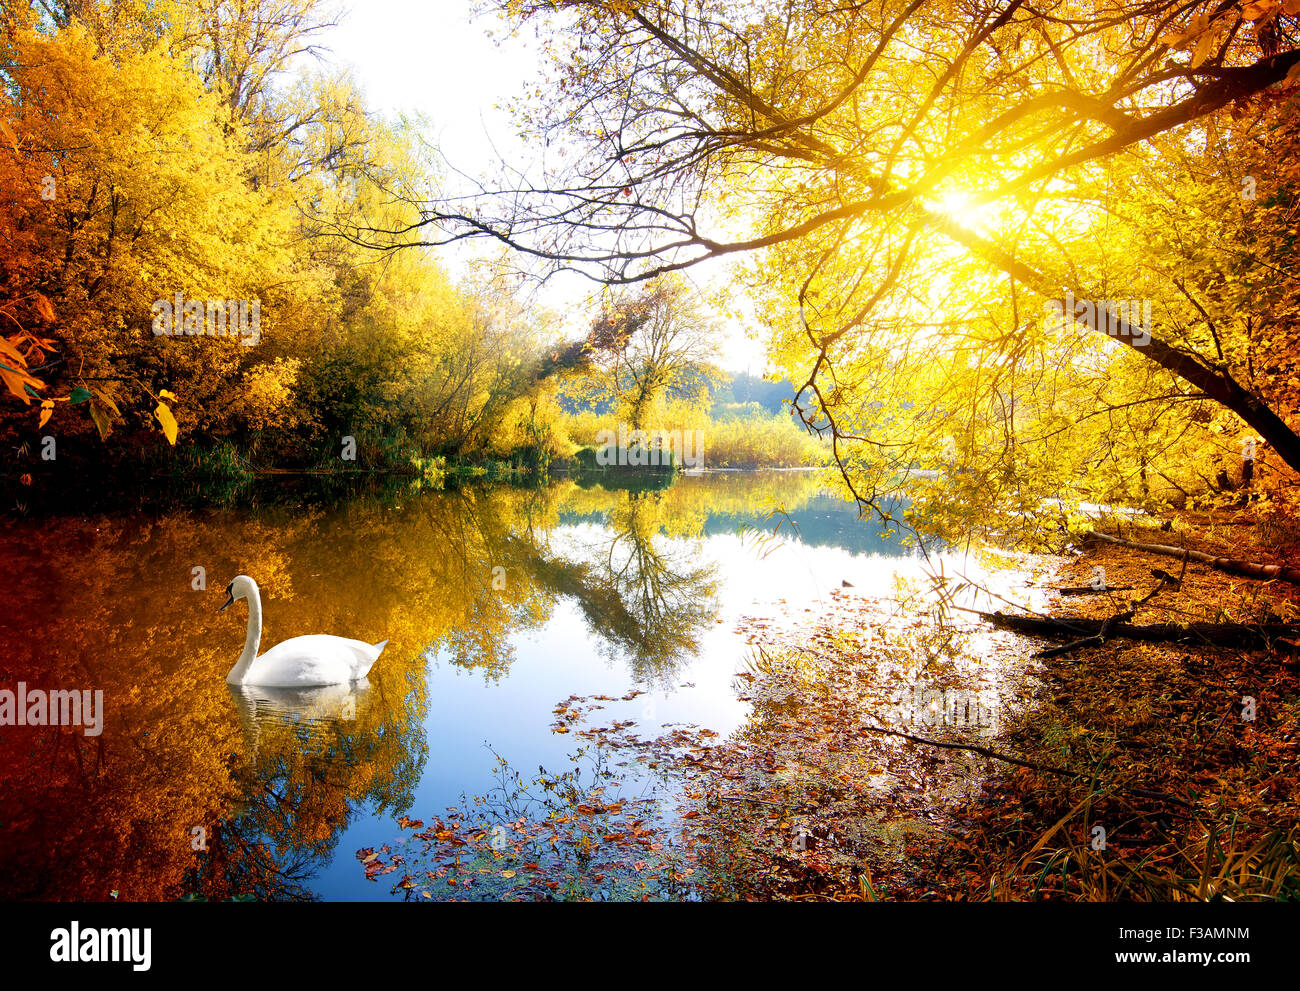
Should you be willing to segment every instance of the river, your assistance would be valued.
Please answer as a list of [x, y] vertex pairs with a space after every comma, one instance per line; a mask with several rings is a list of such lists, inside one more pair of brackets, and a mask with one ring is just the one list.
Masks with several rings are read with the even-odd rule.
[[[390, 490], [331, 501], [289, 497], [233, 508], [198, 508], [10, 521], [0, 542], [7, 592], [0, 622], [0, 690], [103, 690], [103, 727], [0, 726], [0, 884], [5, 899], [159, 900], [253, 892], [261, 898], [391, 899], [391, 884], [367, 879], [355, 851], [398, 839], [397, 817], [428, 817], [492, 788], [502, 767], [564, 766], [576, 740], [556, 729], [556, 705], [570, 696], [606, 696], [615, 715], [647, 727], [690, 723], [726, 736], [746, 718], [733, 678], [750, 657], [745, 628], [754, 622], [800, 623], [847, 583], [856, 594], [889, 596], [898, 575], [919, 575], [920, 560], [805, 471], [683, 476], [667, 487], [558, 480], [543, 487], [470, 486], [448, 491]], [[243, 602], [220, 614], [226, 582], [243, 572], [260, 583], [265, 615], [262, 649], [299, 634], [328, 633], [388, 644], [365, 685], [309, 691], [231, 689], [223, 680], [242, 648], [247, 614]]]

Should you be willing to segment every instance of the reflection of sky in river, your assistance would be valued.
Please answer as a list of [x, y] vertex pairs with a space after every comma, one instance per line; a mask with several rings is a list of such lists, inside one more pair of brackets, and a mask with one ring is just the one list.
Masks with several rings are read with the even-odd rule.
[[[852, 505], [824, 496], [816, 501], [816, 534], [839, 533], [857, 538], [846, 542], [872, 547], [869, 553], [831, 544], [809, 546], [783, 526], [779, 539], [760, 542], [753, 533], [737, 533], [742, 518], [714, 520], [705, 538], [656, 537], [656, 548], [667, 558], [681, 557], [717, 566], [716, 616], [701, 633], [698, 651], [684, 662], [669, 685], [656, 684], [636, 700], [608, 702], [596, 721], [635, 718], [642, 727], [678, 723], [707, 727], [725, 736], [741, 724], [748, 706], [734, 697], [733, 676], [750, 650], [737, 626], [745, 618], [783, 616], [794, 623], [829, 606], [832, 592], [848, 580], [854, 594], [888, 596], [895, 590], [895, 575], [922, 576], [922, 561], [914, 552], [886, 542], [868, 524], [859, 524]], [[443, 651], [429, 671], [428, 759], [411, 815], [427, 818], [456, 804], [461, 794], [481, 794], [492, 786], [492, 756], [483, 746], [484, 741], [514, 766], [530, 771], [540, 765], [561, 770], [579, 740], [549, 732], [556, 703], [570, 696], [610, 695], [616, 698], [646, 683], [635, 681], [570, 599], [563, 599], [541, 629], [513, 635], [516, 658], [507, 677], [488, 684], [480, 674], [449, 665]], [[343, 836], [334, 862], [318, 879], [316, 888], [325, 898], [388, 898], [392, 877], [366, 882], [352, 854], [354, 850], [399, 838], [391, 820], [360, 816]], [[569, 561], [586, 561], [609, 545], [606, 532], [598, 522], [582, 522], [558, 527], [547, 536], [550, 550]], [[968, 573], [983, 574], [979, 566], [967, 560]]]

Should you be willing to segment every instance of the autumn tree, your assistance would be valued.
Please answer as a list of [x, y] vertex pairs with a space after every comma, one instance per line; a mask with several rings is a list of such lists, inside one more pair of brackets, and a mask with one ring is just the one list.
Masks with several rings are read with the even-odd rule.
[[[540, 98], [520, 105], [521, 121], [542, 141], [563, 149], [534, 174], [509, 177], [487, 197], [424, 204], [428, 244], [474, 235], [499, 238], [557, 268], [577, 268], [605, 281], [637, 281], [704, 261], [761, 252], [747, 269], [773, 311], [777, 363], [797, 373], [800, 412], [808, 423], [828, 422], [841, 461], [883, 482], [916, 460], [917, 444], [897, 437], [873, 438], [867, 382], [926, 366], [898, 360], [910, 345], [960, 362], [965, 382], [994, 365], [1010, 376], [1025, 352], [1043, 356], [1030, 377], [1074, 371], [1070, 351], [1102, 349], [1090, 367], [1101, 368], [1125, 348], [1135, 361], [1153, 363], [1184, 392], [1235, 414], [1292, 468], [1300, 468], [1300, 439], [1264, 398], [1216, 355], [1181, 338], [1160, 304], [1151, 334], [1124, 319], [1076, 331], [1043, 326], [1044, 300], [1185, 299], [1173, 284], [1108, 257], [1109, 281], [1092, 266], [1115, 228], [1107, 214], [1124, 180], [1179, 175], [1177, 147], [1198, 145], [1214, 122], [1291, 91], [1299, 61], [1294, 4], [1220, 2], [1113, 4], [993, 2], [888, 2], [846, 5], [818, 0], [656, 0], [649, 2], [508, 0], [500, 5], [508, 17], [538, 22], [550, 30], [551, 74]], [[938, 341], [932, 330], [957, 325], [936, 296], [953, 306], [986, 299], [977, 334]], [[1042, 394], [1003, 417], [1009, 439], [1019, 436], [1020, 412], [1046, 408]], [[918, 417], [934, 396], [925, 388], [894, 407]], [[1239, 205], [1239, 184], [1220, 174], [1219, 199]], [[971, 280], [961, 300], [949, 281], [958, 269]], [[982, 387], [984, 399], [1001, 407], [1008, 393]], [[1163, 381], [1152, 380], [1153, 399], [1170, 394]], [[1097, 344], [1076, 344], [1078, 332], [1102, 337]], [[1148, 239], [1132, 249], [1147, 254], [1158, 246]]]
[[705, 314], [697, 293], [681, 278], [662, 277], [649, 281], [639, 292], [629, 293], [605, 306], [595, 319], [587, 337], [586, 350], [593, 368], [597, 371], [606, 394], [617, 398], [631, 428], [644, 429], [655, 406], [670, 389], [682, 386], [688, 370], [715, 355], [715, 331]]
[[[314, 0], [163, 0], [135, 3], [68, 0], [13, 6], [0, 21], [0, 184], [0, 314], [5, 320], [0, 369], [10, 402], [0, 409], [9, 423], [124, 438], [137, 426], [161, 427], [173, 443], [182, 435], [208, 445], [237, 442], [255, 464], [281, 457], [314, 463], [344, 435], [364, 435], [374, 456], [399, 458], [428, 449], [480, 455], [505, 449], [518, 439], [518, 401], [529, 394], [542, 360], [537, 325], [494, 277], [458, 287], [427, 250], [378, 255], [346, 237], [357, 226], [418, 227], [419, 213], [409, 203], [437, 179], [421, 119], [387, 121], [371, 114], [350, 76], [317, 67], [319, 33], [334, 22], [334, 6]], [[260, 323], [256, 342], [198, 332], [175, 337], [155, 333], [156, 304], [172, 304], [178, 294], [188, 301], [257, 301]], [[417, 242], [415, 233], [389, 247]]]
[[[165, 390], [186, 393], [189, 401], [220, 404], [248, 353], [234, 337], [160, 338], [154, 333], [155, 303], [181, 293], [188, 299], [261, 299], [269, 319], [277, 308], [263, 274], [283, 267], [291, 217], [284, 202], [251, 188], [244, 179], [251, 166], [235, 135], [239, 132], [183, 61], [157, 45], [144, 50], [125, 43], [107, 56], [80, 20], [54, 34], [10, 21], [0, 35], [8, 85], [7, 110], [14, 120], [12, 154], [25, 161], [26, 174], [40, 173], [41, 204], [16, 220], [4, 239], [32, 243], [40, 263], [23, 269], [25, 287], [49, 299], [56, 318], [46, 331], [59, 358], [46, 374], [52, 382], [86, 396], [101, 436], [122, 416], [148, 415]], [[194, 406], [180, 418], [193, 423]], [[172, 440], [176, 426], [163, 422]]]

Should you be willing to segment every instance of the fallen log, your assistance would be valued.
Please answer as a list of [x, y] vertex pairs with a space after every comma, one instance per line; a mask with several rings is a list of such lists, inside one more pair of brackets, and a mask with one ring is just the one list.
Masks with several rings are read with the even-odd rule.
[[1113, 637], [1153, 642], [1189, 642], [1221, 646], [1252, 646], [1295, 650], [1294, 644], [1286, 642], [1300, 638], [1300, 624], [1240, 624], [1195, 622], [1188, 624], [1136, 624], [1097, 619], [1037, 617], [980, 612], [980, 616], [997, 627], [1044, 638], [1070, 637], [1074, 640]]
[[1114, 615], [1106, 619], [1096, 635], [1082, 638], [1052, 648], [1039, 651], [1033, 656], [1037, 658], [1048, 658], [1071, 652], [1077, 648], [1092, 646], [1101, 646], [1110, 634], [1115, 625], [1132, 616], [1132, 611], [1127, 613]]
[[1300, 569], [1285, 565], [1273, 565], [1214, 556], [1204, 552], [1167, 545], [1146, 543], [1124, 539], [1095, 531], [1090, 531], [1084, 538], [1171, 557], [1182, 560], [1198, 562], [1227, 573], [1261, 579], [1275, 579], [1300, 585]]

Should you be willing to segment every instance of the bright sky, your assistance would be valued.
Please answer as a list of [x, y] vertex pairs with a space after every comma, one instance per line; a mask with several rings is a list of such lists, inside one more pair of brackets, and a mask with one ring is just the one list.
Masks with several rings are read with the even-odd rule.
[[[451, 167], [473, 176], [495, 174], [494, 164], [502, 157], [512, 162], [527, 161], [528, 149], [518, 138], [504, 107], [538, 71], [542, 44], [530, 36], [497, 43], [487, 33], [505, 34], [503, 26], [493, 15], [470, 21], [471, 0], [345, 0], [346, 13], [339, 26], [321, 38], [331, 64], [350, 67], [372, 110], [390, 116], [400, 113], [421, 113], [430, 121], [433, 138]], [[746, 339], [741, 328], [728, 323], [722, 349], [723, 365], [733, 370], [763, 371], [762, 347]], [[577, 276], [549, 283], [540, 299], [548, 305], [567, 308], [583, 307], [596, 286]], [[470, 256], [465, 250], [447, 252], [443, 263], [456, 274]]]

